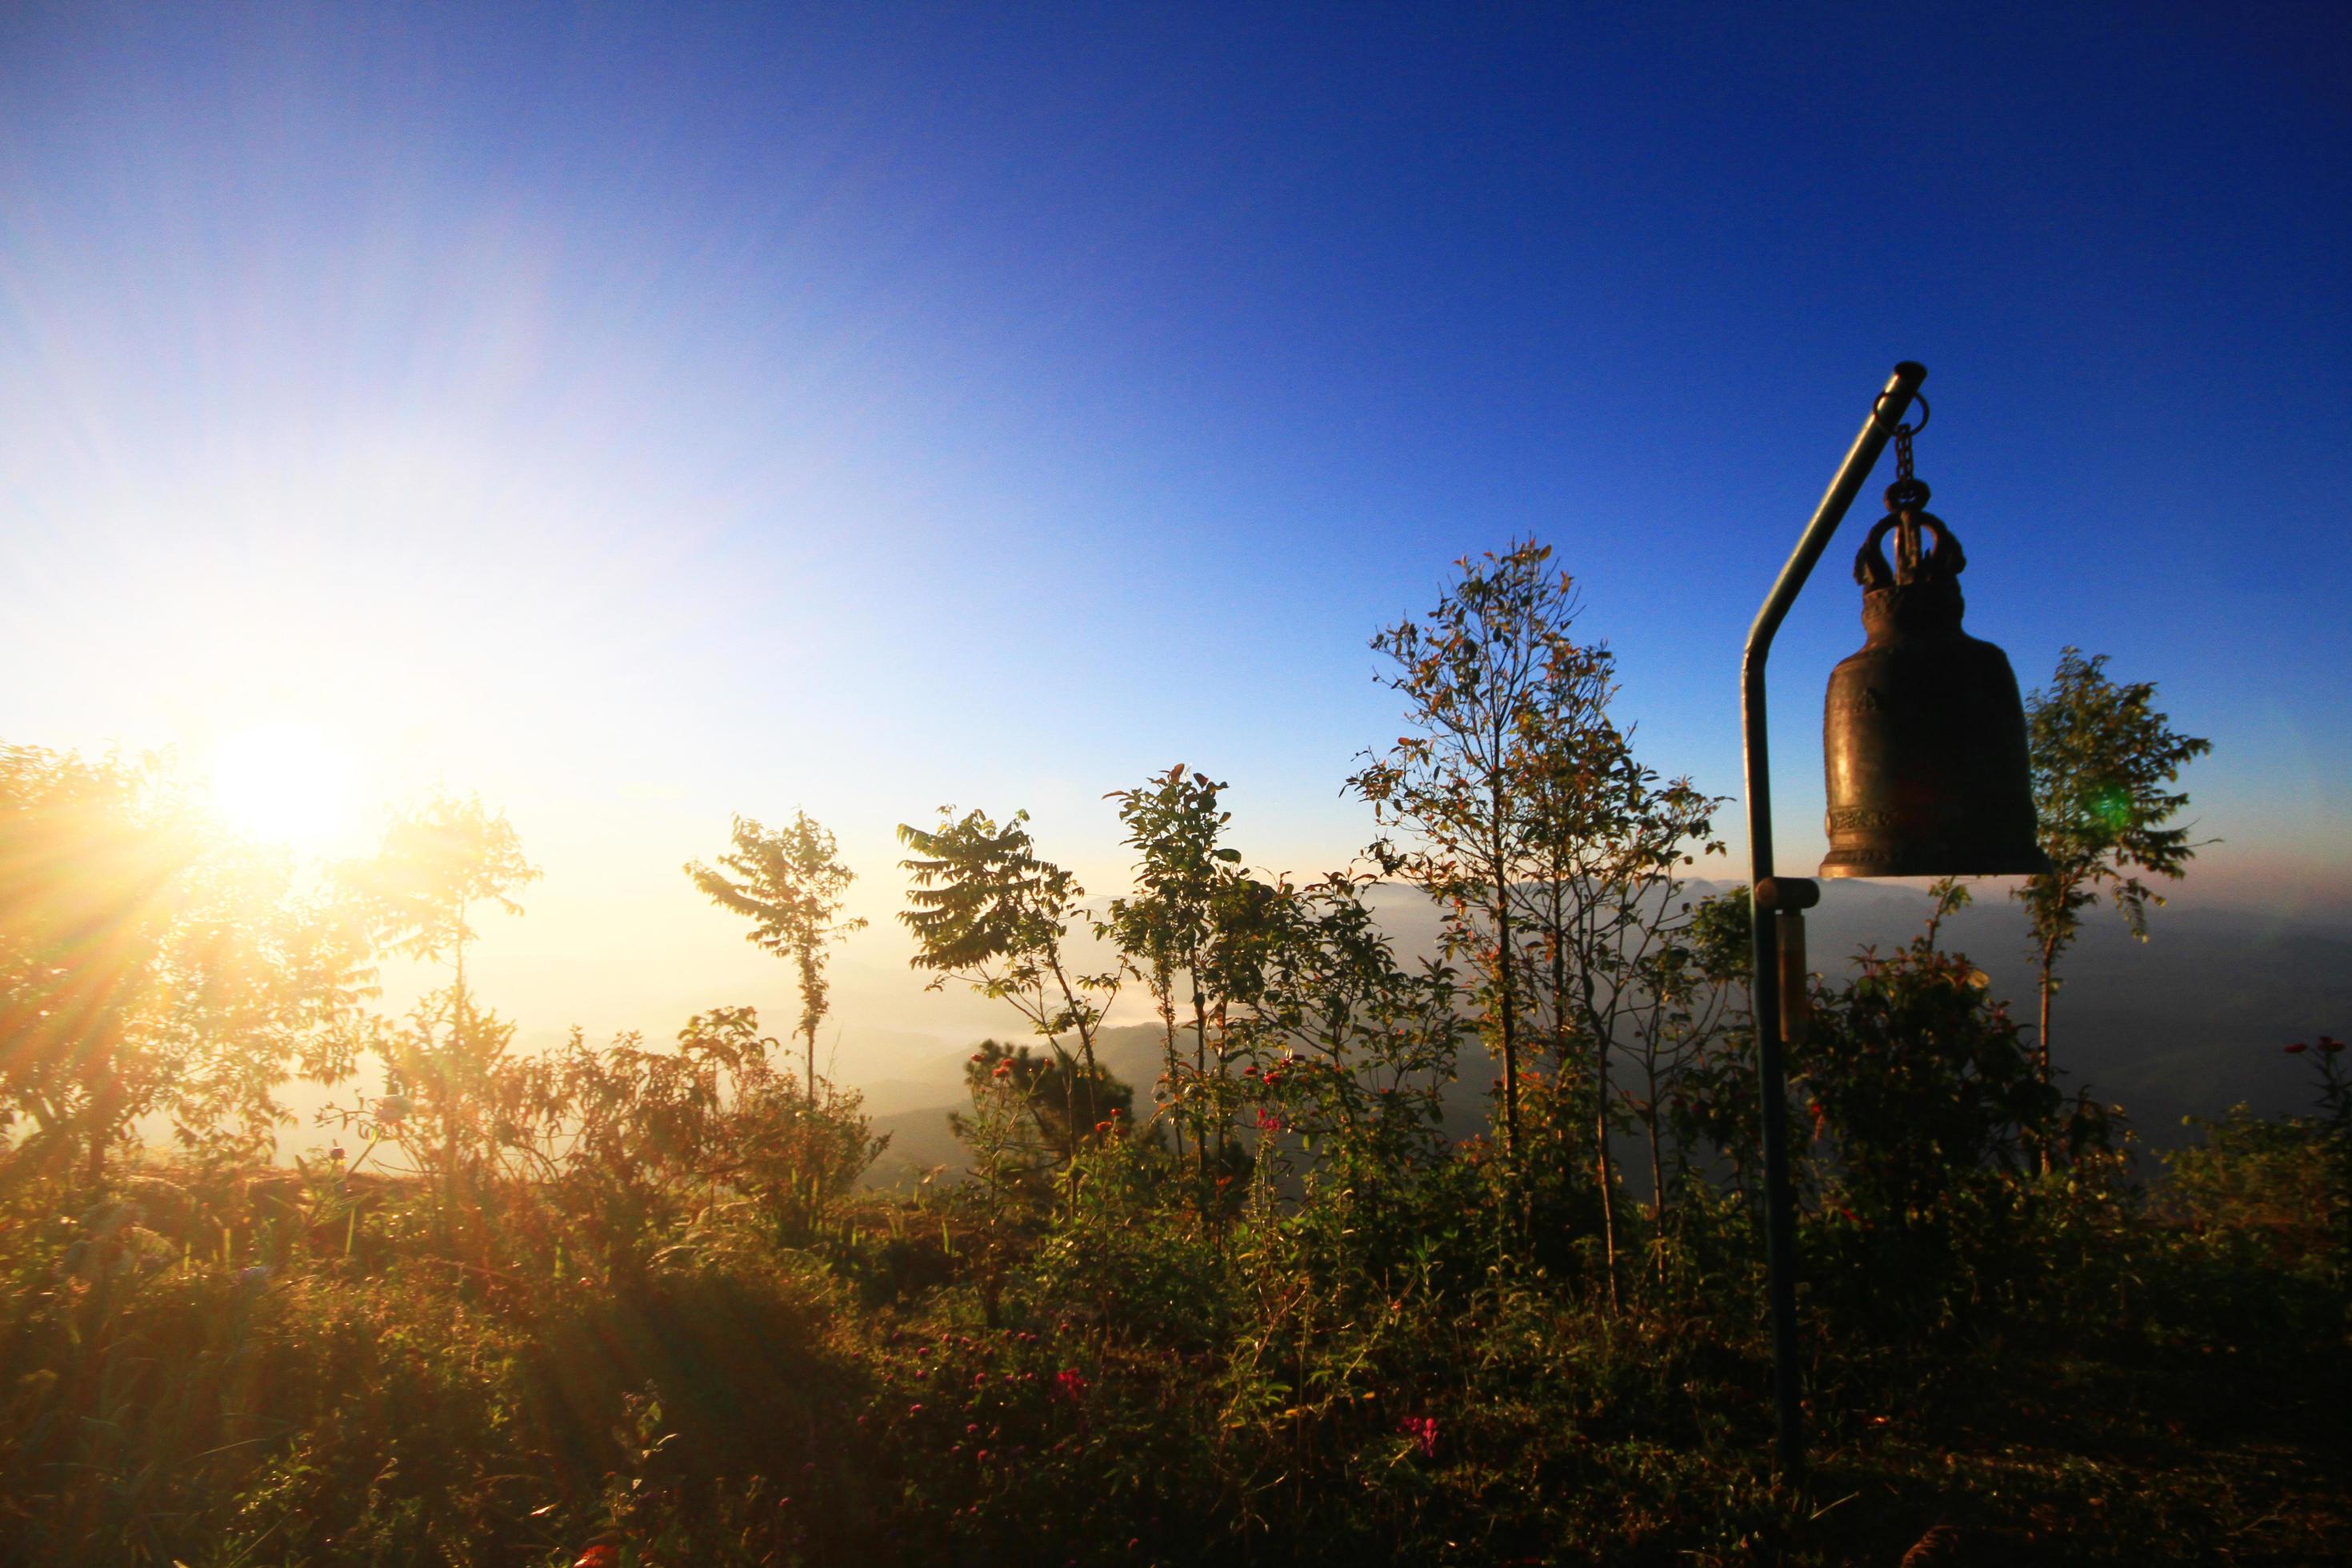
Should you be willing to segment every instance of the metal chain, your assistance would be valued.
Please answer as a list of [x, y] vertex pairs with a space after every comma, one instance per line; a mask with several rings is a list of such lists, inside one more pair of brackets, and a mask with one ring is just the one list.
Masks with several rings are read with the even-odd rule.
[[1890, 505], [1900, 507], [1900, 521], [1895, 532], [1896, 582], [1908, 584], [1918, 578], [1926, 557], [1915, 512], [1927, 499], [1927, 488], [1915, 478], [1913, 439], [1926, 426], [1931, 412], [1925, 397], [1916, 398], [1922, 416], [1918, 425], [1898, 424], [1895, 430], [1896, 479], [1888, 492]]

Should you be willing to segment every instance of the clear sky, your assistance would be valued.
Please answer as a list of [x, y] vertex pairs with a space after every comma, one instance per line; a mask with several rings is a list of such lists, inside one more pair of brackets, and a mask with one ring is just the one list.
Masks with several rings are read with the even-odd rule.
[[[1923, 360], [1936, 412], [1918, 466], [1970, 553], [1970, 623], [2036, 681], [2071, 641], [2159, 686], [2176, 723], [2217, 745], [2189, 777], [2208, 848], [2186, 896], [2341, 915], [2352, 900], [2345, 518], [2352, 425], [2352, 12], [2340, 5], [2095, 6], [147, 6], [11, 5], [0, 27], [0, 738], [55, 745], [211, 748], [261, 725], [326, 737], [367, 799], [444, 779], [507, 808], [549, 876], [494, 949], [527, 1025], [670, 1027], [688, 1006], [790, 993], [676, 869], [719, 848], [730, 811], [834, 825], [877, 926], [845, 956], [845, 1027], [957, 1030], [903, 973], [891, 826], [943, 803], [1034, 811], [1042, 843], [1102, 888], [1121, 865], [1108, 791], [1181, 759], [1225, 779], [1253, 861], [1307, 871], [1346, 858], [1367, 822], [1337, 791], [1356, 752], [1397, 732], [1367, 636], [1433, 601], [1449, 559], [1533, 531], [1579, 579], [1655, 765], [1737, 789], [1737, 653], [1749, 618], [1893, 362]], [[1775, 656], [1783, 856], [1794, 869], [1820, 853], [1817, 713], [1828, 666], [1861, 641], [1847, 535], [1826, 562]]]

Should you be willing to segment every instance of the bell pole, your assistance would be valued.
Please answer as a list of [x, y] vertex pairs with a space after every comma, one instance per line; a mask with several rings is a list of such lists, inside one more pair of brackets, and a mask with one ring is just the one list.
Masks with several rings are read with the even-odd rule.
[[[1741, 703], [1747, 822], [1749, 839], [1753, 955], [1751, 1009], [1758, 1038], [1767, 1213], [1766, 1237], [1780, 1468], [1792, 1479], [1802, 1472], [1804, 1453], [1795, 1294], [1795, 1217], [1790, 1181], [1785, 1109], [1785, 1047], [1803, 1026], [1805, 1001], [1801, 910], [1818, 901], [1818, 885], [1804, 879], [1777, 879], [1774, 874], [1765, 675], [1772, 640], [1818, 560], [1908, 409], [1927, 372], [1915, 362], [1897, 364], [1751, 626], [1743, 655]], [[1783, 975], [1783, 956], [1794, 962], [1795, 973]]]

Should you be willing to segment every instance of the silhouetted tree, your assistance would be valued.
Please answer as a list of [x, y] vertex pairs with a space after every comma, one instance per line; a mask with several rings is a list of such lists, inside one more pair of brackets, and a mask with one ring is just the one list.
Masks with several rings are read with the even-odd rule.
[[[1125, 1124], [1131, 1114], [1133, 1089], [1100, 1068], [1089, 1068], [1064, 1053], [1037, 1053], [1026, 1045], [1014, 1047], [985, 1039], [969, 1059], [963, 1072], [971, 1109], [950, 1113], [950, 1129], [973, 1154], [975, 1175], [993, 1196], [1041, 1203], [1052, 1193], [1054, 1173], [1068, 1166], [1083, 1147]], [[1071, 1108], [1082, 1104], [1093, 1107], [1098, 1120], [1084, 1126], [1072, 1121]], [[1082, 1074], [1088, 1079], [1082, 1086], [1072, 1080]]]
[[2052, 1005], [2058, 961], [2079, 931], [2082, 914], [2105, 889], [2136, 940], [2147, 941], [2147, 910], [2165, 902], [2136, 872], [2178, 880], [2196, 851], [2186, 827], [2167, 826], [2189, 797], [2165, 790], [2187, 763], [2211, 751], [2210, 742], [2174, 732], [2165, 714], [2153, 709], [2154, 683], [2115, 684], [2105, 674], [2106, 655], [2086, 659], [2072, 646], [2063, 650], [2053, 686], [2032, 692], [2026, 701], [2032, 786], [2042, 847], [2053, 866], [2051, 873], [2029, 879], [2015, 893], [2028, 907], [2039, 978], [2040, 1013], [2037, 1057], [2042, 1083], [2050, 1082]]
[[[900, 864], [910, 874], [909, 908], [898, 916], [917, 938], [910, 966], [933, 972], [930, 990], [960, 979], [985, 996], [1011, 1004], [1065, 1064], [1071, 1124], [1090, 1128], [1101, 1119], [1094, 1095], [1102, 1077], [1095, 1057], [1095, 1037], [1120, 981], [1118, 973], [1082, 973], [1064, 950], [1072, 927], [1083, 919], [1084, 890], [1067, 871], [1035, 856], [1024, 810], [1002, 826], [977, 809], [961, 815], [942, 806], [937, 828], [929, 831], [901, 824], [897, 835], [915, 854]], [[1073, 1054], [1061, 1042], [1074, 1035], [1079, 1048]]]
[[522, 912], [513, 895], [541, 874], [522, 855], [518, 836], [503, 813], [491, 813], [477, 796], [443, 793], [394, 817], [373, 858], [341, 867], [338, 877], [366, 913], [381, 946], [411, 958], [450, 964], [450, 982], [423, 997], [405, 1026], [386, 1032], [378, 1043], [387, 1060], [387, 1089], [372, 1109], [370, 1123], [380, 1135], [397, 1141], [444, 1188], [443, 1224], [450, 1226], [474, 1173], [494, 1147], [500, 1065], [511, 1043], [514, 1025], [478, 1006], [466, 974], [467, 951], [479, 934], [470, 922], [476, 906], [488, 902], [511, 915]]
[[[1136, 789], [1113, 793], [1129, 847], [1138, 852], [1134, 895], [1113, 900], [1106, 929], [1119, 948], [1130, 972], [1144, 983], [1162, 1020], [1168, 1089], [1176, 1111], [1176, 1151], [1181, 1156], [1184, 1126], [1192, 1124], [1200, 1170], [1206, 1178], [1208, 1127], [1214, 1119], [1222, 1139], [1223, 1117], [1213, 1115], [1210, 1100], [1209, 1019], [1220, 907], [1228, 902], [1241, 853], [1217, 842], [1231, 816], [1218, 805], [1223, 785], [1179, 763]], [[1179, 981], [1188, 993], [1194, 1048], [1193, 1067], [1187, 1075], [1178, 1054]]]
[[791, 960], [796, 968], [801, 1005], [797, 1028], [804, 1045], [805, 1087], [813, 1103], [817, 1094], [814, 1047], [819, 1027], [829, 1007], [829, 985], [824, 973], [829, 945], [866, 926], [865, 919], [840, 920], [843, 895], [856, 875], [837, 861], [835, 836], [797, 809], [791, 825], [772, 831], [755, 820], [737, 816], [732, 822], [730, 851], [715, 867], [691, 861], [684, 868], [698, 888], [716, 903], [751, 919], [754, 926], [745, 938], [772, 954]]

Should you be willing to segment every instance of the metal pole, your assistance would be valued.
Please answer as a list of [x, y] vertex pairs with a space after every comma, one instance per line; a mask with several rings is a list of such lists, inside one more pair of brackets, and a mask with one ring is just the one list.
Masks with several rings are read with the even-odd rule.
[[1908, 407], [1927, 372], [1915, 362], [1899, 363], [1758, 615], [1748, 636], [1742, 662], [1742, 720], [1747, 816], [1750, 845], [1753, 953], [1751, 1011], [1758, 1037], [1766, 1190], [1769, 1289], [1773, 1340], [1779, 1462], [1791, 1479], [1801, 1472], [1804, 1458], [1795, 1302], [1795, 1226], [1785, 1127], [1784, 1032], [1775, 913], [1764, 906], [1772, 900], [1773, 858], [1765, 677], [1769, 650], [1780, 626]]

